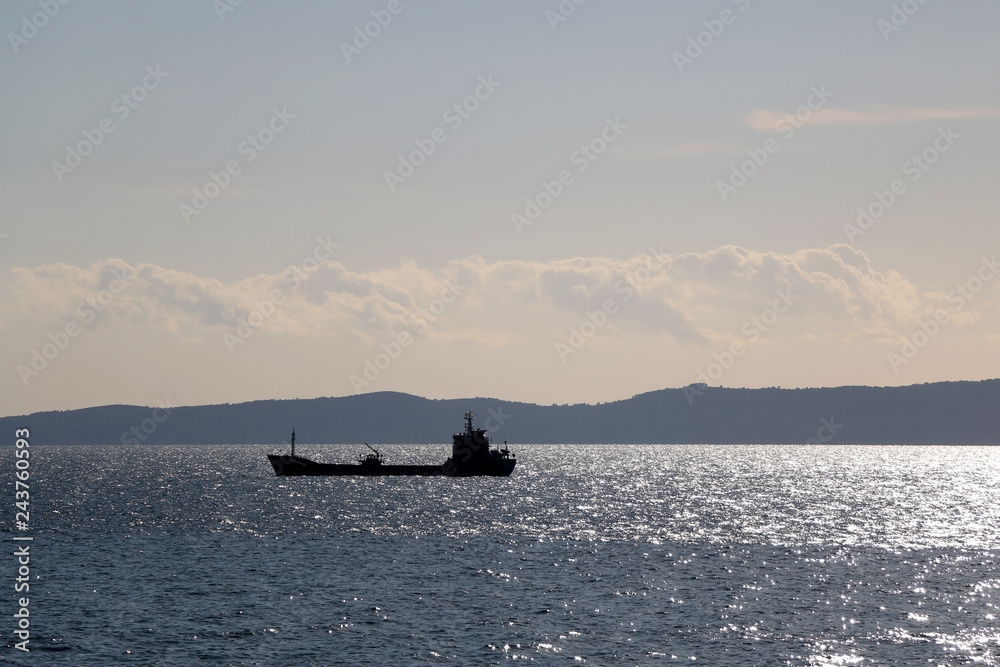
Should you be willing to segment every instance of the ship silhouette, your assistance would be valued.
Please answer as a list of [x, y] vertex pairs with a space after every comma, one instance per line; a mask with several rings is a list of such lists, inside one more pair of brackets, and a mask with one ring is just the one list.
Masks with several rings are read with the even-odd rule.
[[358, 462], [351, 464], [337, 464], [319, 463], [295, 454], [295, 432], [293, 428], [291, 439], [291, 454], [269, 454], [268, 458], [277, 476], [507, 476], [511, 474], [517, 462], [516, 457], [507, 447], [505, 440], [503, 448], [492, 449], [490, 440], [485, 429], [474, 428], [473, 421], [474, 414], [470, 411], [464, 415], [465, 432], [453, 434], [452, 455], [441, 465], [408, 465], [388, 464], [380, 452], [366, 443], [370, 452], [358, 457]]

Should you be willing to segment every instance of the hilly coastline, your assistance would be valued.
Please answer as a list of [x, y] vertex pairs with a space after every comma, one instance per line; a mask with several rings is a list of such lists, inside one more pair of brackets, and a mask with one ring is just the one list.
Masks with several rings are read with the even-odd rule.
[[398, 392], [381, 392], [349, 396], [180, 407], [154, 407], [114, 405], [0, 418], [4, 433], [29, 427], [34, 445], [108, 444], [200, 444], [283, 443], [294, 426], [300, 443], [447, 443], [451, 433], [460, 430], [464, 411], [475, 411], [477, 425], [488, 429], [495, 442], [526, 443], [617, 443], [820, 444], [997, 444], [1000, 440], [1000, 380], [931, 383], [899, 387], [768, 388], [752, 389], [710, 387], [703, 385], [653, 391], [610, 403], [547, 406], [489, 398], [429, 399]]

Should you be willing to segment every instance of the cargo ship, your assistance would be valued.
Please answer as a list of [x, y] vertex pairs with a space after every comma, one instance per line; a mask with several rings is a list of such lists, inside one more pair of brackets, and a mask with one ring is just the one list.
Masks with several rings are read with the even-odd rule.
[[268, 458], [277, 476], [506, 476], [512, 473], [517, 463], [516, 456], [507, 447], [506, 440], [502, 448], [493, 449], [484, 429], [473, 427], [474, 412], [465, 412], [465, 431], [453, 435], [452, 455], [441, 465], [404, 465], [387, 463], [380, 452], [366, 443], [366, 447], [371, 451], [358, 457], [358, 462], [349, 464], [320, 463], [295, 454], [295, 429], [292, 430], [290, 455], [282, 454], [269, 454]]

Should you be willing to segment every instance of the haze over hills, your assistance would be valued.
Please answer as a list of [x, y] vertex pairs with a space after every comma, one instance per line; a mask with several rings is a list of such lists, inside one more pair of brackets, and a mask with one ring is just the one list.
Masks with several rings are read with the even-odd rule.
[[488, 429], [495, 442], [526, 443], [755, 443], [790, 444], [812, 442], [872, 444], [995, 444], [1000, 441], [1000, 379], [974, 382], [944, 382], [898, 387], [853, 386], [803, 389], [740, 389], [700, 386], [658, 390], [611, 403], [545, 406], [486, 398], [434, 400], [392, 391], [341, 397], [286, 400], [266, 400], [235, 404], [163, 408], [117, 405], [0, 418], [4, 433], [27, 427], [31, 430], [33, 444], [198, 444], [285, 443], [293, 426], [301, 443], [448, 443], [451, 433], [461, 430], [464, 411], [475, 411], [477, 425]]

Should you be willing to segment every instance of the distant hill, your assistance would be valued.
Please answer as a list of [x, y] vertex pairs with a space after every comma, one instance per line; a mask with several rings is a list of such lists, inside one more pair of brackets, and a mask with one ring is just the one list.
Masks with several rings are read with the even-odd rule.
[[301, 443], [449, 443], [452, 432], [461, 430], [464, 411], [475, 411], [477, 425], [488, 429], [495, 442], [528, 443], [792, 443], [821, 442], [871, 444], [997, 444], [1000, 440], [1000, 379], [975, 382], [946, 382], [897, 387], [852, 386], [804, 389], [745, 389], [698, 387], [658, 390], [611, 403], [544, 406], [485, 398], [432, 400], [392, 391], [332, 398], [254, 401], [246, 403], [173, 408], [170, 414], [147, 407], [116, 405], [0, 418], [0, 432], [8, 434], [2, 442], [12, 443], [14, 428], [30, 428], [33, 444], [192, 444], [285, 443], [293, 425]]

